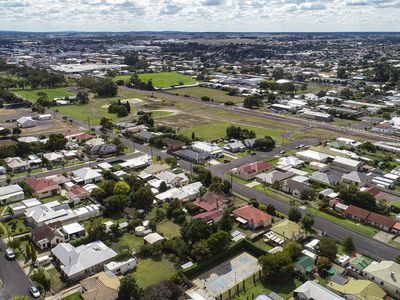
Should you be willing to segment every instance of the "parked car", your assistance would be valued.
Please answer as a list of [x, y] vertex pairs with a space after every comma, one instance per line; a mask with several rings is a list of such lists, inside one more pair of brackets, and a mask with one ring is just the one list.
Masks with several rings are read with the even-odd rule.
[[5, 255], [7, 259], [11, 260], [15, 259], [16, 256], [14, 251], [10, 248], [7, 248], [5, 251]]
[[33, 299], [34, 297], [35, 299], [40, 297], [41, 295], [39, 290], [34, 286], [33, 286], [29, 289], [31, 296], [32, 294]]
[[285, 150], [281, 150], [280, 153], [281, 154], [285, 154], [287, 152]]

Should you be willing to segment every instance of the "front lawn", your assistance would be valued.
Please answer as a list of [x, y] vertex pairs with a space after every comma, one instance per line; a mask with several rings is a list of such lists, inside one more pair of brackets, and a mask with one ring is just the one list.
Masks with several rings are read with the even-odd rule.
[[54, 268], [47, 270], [51, 278], [51, 290], [56, 293], [62, 289], [65, 284], [62, 282], [61, 278], [61, 274]]
[[11, 236], [14, 236], [19, 235], [30, 232], [31, 228], [25, 224], [25, 219], [21, 217], [22, 218], [16, 218], [11, 220], [6, 223], [8, 226], [9, 227]]
[[62, 300], [82, 300], [81, 295], [80, 297], [81, 293], [79, 292], [75, 292], [77, 293], [74, 293], [66, 297], [62, 298]]
[[225, 91], [220, 90], [211, 88], [201, 87], [191, 87], [189, 88], [185, 88], [173, 90], [170, 91], [171, 94], [188, 95], [193, 97], [200, 98], [204, 96], [209, 97], [209, 98], [214, 100], [214, 102], [227, 102], [229, 101], [235, 103], [242, 103], [244, 99], [244, 97], [238, 96], [231, 96]]
[[174, 264], [176, 257], [169, 255], [164, 255], [161, 260], [155, 260], [150, 258], [144, 259], [139, 259], [138, 264], [136, 270], [133, 274], [139, 286], [143, 288], [163, 280], [167, 280], [177, 271]]

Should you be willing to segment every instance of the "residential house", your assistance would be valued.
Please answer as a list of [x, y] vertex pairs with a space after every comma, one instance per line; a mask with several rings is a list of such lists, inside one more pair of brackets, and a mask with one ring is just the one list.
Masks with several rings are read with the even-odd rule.
[[167, 164], [152, 164], [142, 171], [148, 174], [153, 176], [156, 175], [161, 172], [170, 170], [172, 168]]
[[257, 181], [263, 184], [272, 185], [276, 182], [280, 184], [283, 181], [294, 176], [295, 176], [295, 174], [291, 172], [283, 172], [275, 170], [274, 170], [267, 173], [262, 173], [256, 176], [255, 176]]
[[341, 181], [348, 184], [352, 184], [357, 186], [359, 187], [363, 187], [368, 184], [369, 184], [370, 180], [370, 177], [367, 175], [366, 174], [355, 171], [353, 171], [347, 174], [343, 174], [341, 178]]
[[108, 271], [104, 272], [104, 271], [82, 280], [81, 279], [80, 283], [82, 287], [82, 291], [80, 297], [84, 300], [114, 300], [118, 298], [118, 293], [120, 285], [120, 280], [116, 275]]
[[203, 152], [199, 152], [189, 149], [184, 149], [176, 152], [175, 152], [177, 156], [178, 156], [189, 161], [201, 164], [204, 163], [211, 158], [210, 154], [208, 153]]
[[264, 228], [270, 226], [272, 221], [272, 217], [266, 213], [250, 205], [246, 205], [242, 207], [237, 209], [232, 212], [237, 221], [238, 222], [244, 226], [252, 228], [253, 230], [259, 228]]
[[165, 238], [156, 232], [154, 232], [149, 234], [145, 236], [144, 237], [144, 243], [152, 245], [165, 239]]
[[28, 178], [24, 181], [40, 199], [46, 198], [52, 196], [57, 195], [61, 193], [61, 188], [56, 182], [51, 179], [45, 179], [47, 178], [41, 179]]
[[293, 293], [293, 298], [296, 300], [344, 300], [346, 299], [336, 294], [330, 290], [324, 287], [313, 281], [307, 281], [299, 287], [294, 290]]
[[395, 224], [396, 222], [396, 220], [394, 220], [388, 217], [372, 212], [369, 212], [371, 213], [367, 216], [366, 223], [367, 223], [378, 228], [387, 232], [390, 232]]
[[63, 154], [55, 152], [49, 152], [51, 153], [47, 153], [43, 154], [43, 158], [52, 163], [58, 163], [62, 162], [64, 158]]
[[89, 155], [97, 155], [101, 157], [104, 157], [109, 155], [114, 154], [118, 152], [118, 148], [117, 145], [111, 143], [109, 144], [97, 145], [92, 147], [88, 152], [91, 154]]
[[169, 171], [165, 171], [158, 173], [155, 177], [160, 180], [164, 181], [167, 184], [171, 186], [177, 187], [181, 187], [186, 185], [189, 184], [189, 178], [183, 172], [178, 174], [173, 173]]
[[303, 150], [305, 151], [300, 151], [295, 154], [295, 156], [307, 162], [313, 162], [326, 163], [329, 161], [334, 159], [335, 158], [331, 156], [323, 153], [312, 150]]
[[226, 196], [222, 193], [218, 193], [209, 191], [207, 191], [204, 195], [200, 197], [193, 202], [194, 205], [205, 211], [212, 211], [217, 209], [221, 209], [224, 210], [232, 206], [233, 204], [232, 199]]
[[28, 155], [28, 158], [29, 168], [33, 169], [38, 168], [40, 167], [42, 163], [42, 159], [41, 159], [35, 154], [30, 154], [32, 155]]
[[29, 163], [28, 161], [24, 161], [22, 158], [18, 157], [7, 157], [9, 158], [5, 158], [4, 161], [7, 165], [8, 168], [13, 172], [22, 172], [29, 169], [30, 167]]
[[327, 283], [327, 287], [332, 290], [336, 293], [346, 298], [352, 300], [371, 300], [384, 299], [387, 293], [378, 285], [368, 280], [357, 279], [351, 278], [346, 278], [345, 282], [339, 282], [339, 283], [331, 281]]
[[243, 144], [247, 147], [245, 148], [252, 149], [254, 147], [254, 143], [256, 139], [245, 139], [243, 142]]
[[396, 263], [397, 262], [384, 260], [380, 262], [373, 262], [365, 268], [362, 272], [365, 277], [371, 281], [375, 282], [378, 285], [384, 290], [392, 297], [396, 299], [400, 298], [400, 264]]
[[15, 185], [9, 185], [1, 187], [0, 188], [0, 204], [3, 205], [7, 203], [10, 203], [22, 200], [25, 198], [24, 192], [22, 188], [18, 185], [14, 184]]
[[61, 243], [51, 250], [52, 253], [58, 263], [59, 263], [62, 276], [69, 281], [74, 281], [100, 271], [103, 270], [105, 264], [112, 260], [117, 254], [114, 250], [108, 247], [102, 241], [97, 241], [77, 247], [75, 247], [68, 243]]
[[104, 139], [100, 138], [94, 138], [85, 142], [85, 146], [88, 152], [91, 153], [91, 152], [94, 147], [98, 147], [104, 145], [105, 143]]
[[366, 192], [374, 196], [375, 200], [379, 201], [380, 200], [384, 200], [385, 198], [385, 193], [381, 191], [376, 187], [374, 186], [370, 186], [372, 187], [364, 187], [359, 190], [362, 192]]
[[192, 143], [192, 149], [195, 151], [208, 154], [210, 157], [214, 158], [218, 157], [222, 157], [223, 155], [222, 149], [216, 144], [212, 144], [212, 143], [197, 141], [199, 142], [196, 142]]
[[29, 116], [28, 117], [24, 116], [16, 120], [18, 127], [25, 128], [29, 128], [37, 126], [37, 121], [33, 120], [33, 118]]
[[222, 217], [224, 213], [225, 212], [221, 209], [215, 209], [217, 210], [207, 211], [203, 212], [196, 215], [191, 218], [196, 219], [200, 219], [206, 223], [209, 224], [214, 224], [220, 220], [221, 220]]
[[185, 143], [179, 140], [174, 139], [167, 137], [166, 137], [162, 139], [162, 143], [166, 146], [168, 152], [174, 152], [182, 149], [185, 145]]
[[272, 232], [282, 237], [286, 240], [292, 240], [297, 241], [305, 237], [305, 235], [304, 231], [299, 224], [296, 223], [289, 220], [285, 219], [274, 225], [271, 229]]
[[138, 153], [138, 156], [134, 158], [129, 159], [121, 163], [119, 163], [119, 166], [124, 169], [135, 169], [143, 167], [148, 166], [151, 160], [151, 157], [148, 155], [143, 155], [142, 153]]
[[295, 197], [300, 198], [303, 192], [304, 193], [306, 191], [310, 191], [314, 189], [308, 184], [303, 182], [300, 182], [295, 180], [289, 179], [284, 181], [281, 188], [282, 190], [283, 191], [290, 194]]
[[250, 180], [254, 179], [257, 175], [262, 173], [272, 168], [273, 166], [269, 163], [264, 161], [260, 161], [260, 162], [249, 163], [238, 168], [232, 169], [232, 173], [241, 178], [245, 180]]
[[73, 171], [72, 170], [73, 180], [77, 183], [79, 183], [86, 184], [98, 182], [102, 180], [102, 175], [98, 172], [88, 167], [86, 167]]
[[40, 226], [32, 228], [31, 233], [31, 237], [33, 242], [42, 250], [49, 248], [53, 248], [60, 243], [65, 241], [64, 236], [60, 230], [61, 226], [62, 226], [61, 222], [53, 222], [55, 223]]
[[169, 200], [175, 199], [175, 198], [184, 202], [191, 201], [197, 198], [200, 194], [200, 189], [203, 185], [199, 182], [195, 182], [179, 188], [172, 188], [166, 191], [155, 196], [156, 199], [163, 202]]
[[356, 160], [343, 157], [339, 156], [335, 156], [337, 157], [332, 161], [331, 166], [341, 170], [348, 171], [357, 171], [361, 169], [362, 163], [361, 161]]
[[137, 263], [137, 261], [135, 258], [131, 258], [126, 260], [115, 262], [117, 261], [113, 261], [109, 263], [104, 266], [104, 270], [107, 272], [110, 272], [114, 274], [119, 276], [120, 275], [125, 274], [136, 267]]
[[371, 131], [384, 134], [393, 135], [396, 131], [395, 127], [394, 127], [388, 122], [381, 122], [383, 123], [379, 123], [372, 126]]
[[227, 151], [235, 153], [237, 152], [241, 152], [245, 150], [246, 148], [246, 146], [240, 141], [232, 140], [224, 145], [223, 149]]
[[340, 174], [339, 174], [332, 170], [327, 170], [323, 172], [318, 171], [313, 173], [310, 177], [310, 181], [313, 182], [326, 186], [331, 186], [335, 185], [339, 182], [341, 178]]
[[354, 220], [358, 222], [365, 223], [367, 220], [368, 215], [369, 217], [370, 211], [363, 209], [353, 205], [351, 205], [346, 209], [345, 213], [346, 217], [347, 217]]
[[291, 168], [298, 168], [304, 165], [305, 161], [298, 158], [294, 156], [289, 156], [287, 157], [280, 157], [278, 161], [277, 169], [287, 170]]
[[312, 274], [314, 271], [314, 261], [309, 257], [305, 255], [304, 256], [300, 256], [294, 263], [293, 266], [296, 273], [305, 278], [309, 278]]
[[22, 201], [17, 203], [11, 204], [9, 206], [11, 213], [14, 217], [18, 217], [24, 215], [25, 211], [29, 208], [35, 207], [40, 205], [42, 204], [39, 200], [35, 198], [31, 198], [31, 199], [22, 200]]
[[89, 198], [90, 194], [87, 190], [80, 186], [76, 184], [71, 185], [73, 186], [67, 188], [67, 191], [65, 195], [69, 200], [75, 203], [79, 203], [82, 199], [86, 199]]

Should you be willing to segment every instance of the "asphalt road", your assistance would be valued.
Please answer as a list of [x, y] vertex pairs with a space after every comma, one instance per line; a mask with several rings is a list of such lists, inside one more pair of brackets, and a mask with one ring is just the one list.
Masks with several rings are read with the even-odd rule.
[[32, 285], [32, 284], [16, 261], [15, 260], [11, 261], [7, 260], [4, 254], [6, 247], [5, 243], [0, 239], [0, 249], [1, 247], [0, 256], [0, 279], [2, 280], [3, 284], [0, 290], [0, 300], [9, 300], [16, 296], [23, 295], [30, 296], [29, 289]]

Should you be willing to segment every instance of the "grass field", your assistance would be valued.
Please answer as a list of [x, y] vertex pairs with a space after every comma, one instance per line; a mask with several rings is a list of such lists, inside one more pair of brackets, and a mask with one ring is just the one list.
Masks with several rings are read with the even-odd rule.
[[180, 227], [176, 224], [171, 221], [167, 221], [158, 225], [157, 226], [157, 232], [158, 232], [167, 238], [171, 238], [180, 236]]
[[170, 116], [174, 114], [174, 113], [170, 111], [156, 110], [151, 112], [153, 113], [152, 114], [153, 118], [162, 118]]
[[80, 292], [75, 292], [77, 293], [74, 293], [66, 297], [62, 298], [62, 300], [80, 300], [82, 299], [80, 295], [81, 295]]
[[244, 99], [244, 97], [236, 96], [230, 96], [224, 91], [216, 89], [201, 87], [192, 87], [190, 88], [185, 88], [173, 90], [169, 91], [169, 93], [174, 94], [185, 95], [189, 95], [193, 97], [200, 98], [204, 96], [206, 96], [214, 100], [214, 102], [225, 102], [230, 101], [236, 103], [242, 103]]
[[71, 92], [70, 92], [65, 88], [54, 88], [52, 89], [46, 89], [26, 90], [20, 90], [15, 92], [15, 94], [17, 94], [21, 97], [30, 101], [36, 101], [38, 97], [37, 93], [39, 92], [43, 92], [47, 94], [49, 99], [57, 98], [59, 97], [74, 96], [75, 94]]
[[209, 124], [205, 124], [189, 128], [183, 129], [181, 133], [191, 138], [192, 132], [195, 132], [197, 138], [208, 141], [215, 140], [226, 137], [226, 128], [232, 125], [240, 126], [242, 129], [246, 128], [255, 132], [257, 137], [260, 137], [268, 135], [272, 137], [278, 145], [282, 142], [281, 138], [281, 134], [285, 132], [283, 129], [270, 129], [251, 126], [232, 123], [224, 121], [219, 121], [221, 122], [217, 122]]
[[317, 215], [332, 221], [345, 227], [355, 231], [361, 234], [371, 237], [375, 235], [375, 234], [379, 232], [379, 230], [372, 227], [357, 223], [347, 219], [341, 219], [323, 212], [318, 210], [314, 208], [308, 207], [307, 211], [314, 215]]
[[140, 247], [144, 245], [144, 241], [142, 237], [137, 237], [133, 234], [129, 233], [125, 233], [117, 240], [119, 241], [114, 242], [111, 244], [111, 248], [116, 251], [119, 252], [125, 248], [129, 248], [130, 250], [134, 250], [139, 251]]
[[398, 208], [400, 208], [400, 201], [393, 201], [395, 202], [391, 202], [390, 204]]
[[147, 82], [148, 80], [152, 80], [154, 86], [157, 87], [162, 88], [169, 87], [177, 85], [181, 85], [183, 82], [183, 85], [193, 84], [197, 82], [194, 80], [189, 76], [180, 74], [176, 72], [161, 72], [159, 73], [149, 73], [139, 74], [139, 78], [143, 81]]
[[64, 284], [61, 280], [61, 274], [54, 268], [50, 269], [49, 268], [48, 272], [51, 278], [51, 290], [56, 293], [61, 290], [64, 285]]
[[140, 259], [137, 266], [136, 270], [133, 274], [138, 284], [141, 288], [144, 288], [160, 281], [169, 279], [176, 271], [175, 265], [174, 265], [173, 261], [175, 257], [168, 255], [164, 255], [161, 260], [155, 260], [150, 258], [144, 259]]

